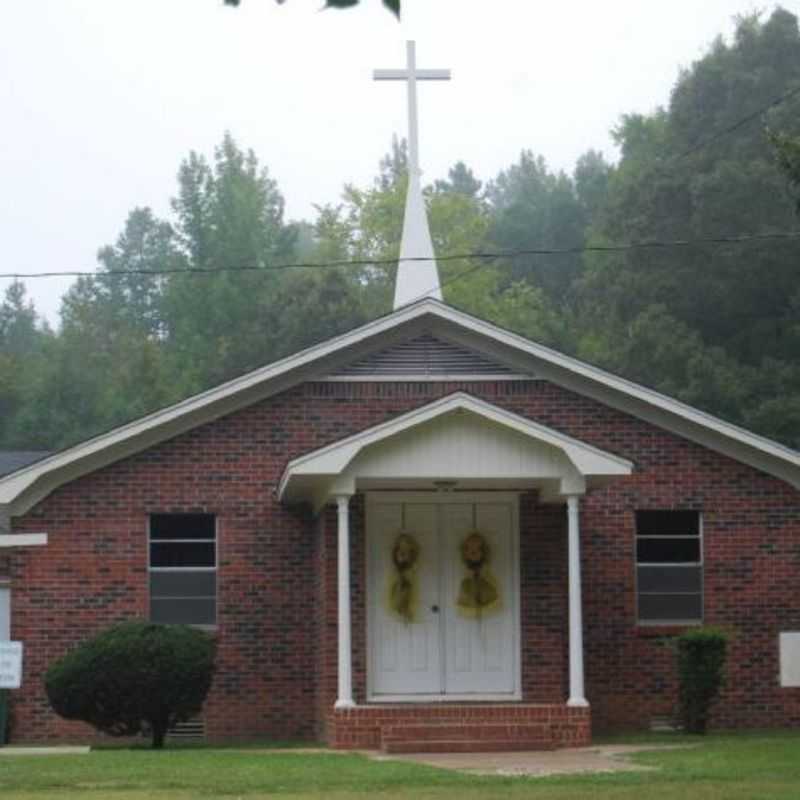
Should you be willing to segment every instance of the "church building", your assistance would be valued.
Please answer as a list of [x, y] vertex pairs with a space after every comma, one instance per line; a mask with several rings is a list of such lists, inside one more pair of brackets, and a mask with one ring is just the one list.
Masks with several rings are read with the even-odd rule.
[[41, 680], [49, 664], [83, 639], [115, 622], [133, 618], [201, 626], [218, 638], [218, 672], [195, 731], [210, 741], [265, 738], [318, 740], [338, 748], [382, 748], [389, 752], [540, 749], [589, 743], [592, 731], [647, 728], [674, 719], [677, 697], [674, 637], [691, 626], [713, 624], [731, 633], [725, 688], [714, 709], [711, 727], [800, 726], [800, 453], [444, 304], [422, 194], [417, 145], [416, 80], [447, 78], [446, 70], [417, 70], [411, 42], [407, 69], [377, 71], [376, 78], [406, 80], [409, 91], [409, 184], [393, 311], [382, 318], [0, 477], [0, 636], [24, 643], [23, 686], [11, 692], [13, 742], [78, 741], [95, 737], [91, 728], [58, 718], [49, 707]]

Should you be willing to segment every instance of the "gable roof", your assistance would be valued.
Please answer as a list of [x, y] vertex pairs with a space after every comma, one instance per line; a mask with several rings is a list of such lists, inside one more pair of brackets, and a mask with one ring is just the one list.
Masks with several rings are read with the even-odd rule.
[[0, 509], [11, 515], [22, 514], [62, 484], [310, 379], [326, 376], [376, 350], [428, 333], [458, 345], [478, 351], [519, 373], [547, 380], [656, 425], [800, 487], [800, 453], [658, 393], [536, 343], [428, 297], [336, 337], [251, 372], [44, 459], [0, 479]]

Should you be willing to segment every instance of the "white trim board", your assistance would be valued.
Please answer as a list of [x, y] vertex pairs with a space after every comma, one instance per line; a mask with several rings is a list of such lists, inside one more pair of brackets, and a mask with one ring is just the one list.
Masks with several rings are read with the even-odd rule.
[[432, 299], [426, 298], [339, 336], [254, 371], [44, 459], [0, 479], [0, 510], [16, 516], [24, 513], [59, 486], [210, 421], [309, 380], [323, 378], [339, 367], [393, 341], [401, 341], [426, 330], [444, 335], [499, 358], [522, 373], [533, 372], [537, 376], [646, 421], [788, 482], [800, 489], [800, 453], [668, 397], [543, 346]]
[[48, 533], [20, 533], [16, 534], [10, 534], [0, 535], [0, 548], [39, 546], [47, 546], [48, 537]]

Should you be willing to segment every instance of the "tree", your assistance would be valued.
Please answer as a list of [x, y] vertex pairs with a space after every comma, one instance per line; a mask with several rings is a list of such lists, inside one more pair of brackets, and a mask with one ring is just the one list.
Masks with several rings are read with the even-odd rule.
[[107, 322], [116, 322], [146, 337], [157, 339], [165, 335], [165, 321], [163, 317], [163, 291], [168, 279], [162, 271], [186, 267], [179, 251], [176, 234], [169, 223], [156, 218], [150, 208], [134, 208], [128, 216], [123, 230], [115, 244], [102, 247], [97, 254], [99, 264], [98, 277], [91, 282], [92, 300], [96, 305], [105, 307], [110, 318]]
[[573, 177], [577, 198], [585, 213], [587, 225], [591, 223], [603, 208], [607, 199], [609, 185], [613, 171], [612, 167], [604, 158], [601, 152], [590, 150], [578, 158], [574, 172]]
[[[588, 216], [579, 199], [572, 179], [564, 173], [551, 173], [542, 157], [527, 150], [522, 152], [519, 161], [502, 172], [487, 187], [486, 196], [491, 208], [492, 224], [487, 238], [494, 248], [509, 251], [520, 251], [553, 248], [580, 248], [584, 245]], [[581, 270], [580, 254], [557, 256], [540, 256], [530, 255], [509, 259], [504, 266], [509, 282], [526, 281], [542, 289], [551, 302], [560, 303], [564, 301]]]
[[32, 303], [28, 300], [24, 284], [15, 280], [7, 287], [0, 309], [0, 447], [26, 446], [27, 442], [19, 435], [19, 416], [24, 410], [31, 383], [41, 368], [46, 346], [53, 333], [41, 323]]
[[796, 197], [796, 211], [800, 215], [800, 136], [791, 136], [785, 133], [768, 131], [768, 137], [773, 147], [778, 165], [786, 177]]
[[[615, 253], [588, 253], [577, 286], [574, 318], [580, 342], [577, 354], [747, 427], [796, 444], [800, 431], [787, 431], [786, 419], [795, 419], [800, 393], [794, 366], [800, 346], [797, 322], [800, 288], [795, 242], [786, 240], [733, 245], [711, 244], [688, 248], [632, 249]], [[599, 180], [607, 184], [592, 219], [588, 242], [593, 245], [766, 234], [797, 228], [791, 204], [786, 202], [786, 175], [782, 174], [762, 125], [739, 123], [770, 98], [785, 97], [767, 113], [766, 125], [788, 137], [797, 137], [800, 96], [791, 92], [800, 82], [800, 38], [796, 16], [778, 8], [766, 20], [756, 14], [739, 19], [732, 43], [718, 39], [705, 56], [680, 74], [667, 106], [649, 115], [625, 115], [614, 133], [622, 153], [618, 164]], [[780, 384], [780, 398], [772, 394]]]
[[[326, 7], [332, 8], [345, 9], [358, 5], [360, 0], [326, 0]], [[401, 0], [382, 0], [384, 6], [399, 18], [401, 9]], [[225, 4], [236, 7], [240, 5], [241, 0], [224, 0]], [[277, 0], [278, 3], [282, 3], [286, 0]]]
[[59, 715], [67, 719], [87, 722], [101, 732], [114, 736], [134, 736], [145, 731], [151, 734], [153, 748], [162, 749], [168, 729], [178, 722], [185, 721], [200, 711], [210, 688], [214, 672], [215, 642], [209, 634], [186, 626], [158, 625], [146, 622], [135, 621], [117, 624], [83, 643], [52, 664], [45, 675], [45, 687], [50, 704]]
[[98, 253], [99, 268], [96, 276], [79, 278], [62, 299], [60, 334], [46, 342], [38, 368], [27, 371], [29, 389], [13, 424], [29, 446], [56, 447], [73, 443], [180, 399], [190, 388], [180, 379], [169, 380], [163, 342], [166, 335], [164, 291], [168, 278], [159, 271], [181, 268], [183, 262], [172, 227], [145, 208], [134, 208], [115, 244], [102, 247]]
[[444, 194], [449, 193], [461, 194], [468, 197], [475, 198], [479, 197], [483, 183], [475, 177], [471, 169], [463, 162], [459, 160], [448, 172], [448, 178], [444, 180], [439, 179], [434, 182], [434, 188], [436, 192]]
[[29, 355], [38, 349], [39, 343], [38, 317], [33, 305], [27, 298], [26, 288], [20, 280], [14, 280], [6, 290], [3, 302], [0, 306], [0, 349], [4, 354], [21, 358]]
[[289, 312], [275, 303], [284, 274], [275, 268], [292, 260], [296, 238], [296, 227], [283, 223], [284, 199], [266, 168], [261, 166], [252, 150], [244, 152], [227, 133], [209, 165], [204, 157], [193, 152], [182, 164], [178, 175], [179, 189], [173, 204], [178, 245], [185, 259], [186, 273], [171, 275], [164, 288], [165, 351], [172, 364], [189, 371], [184, 375], [190, 390], [199, 390], [272, 360], [283, 352], [281, 340], [275, 336], [280, 327], [280, 316]]

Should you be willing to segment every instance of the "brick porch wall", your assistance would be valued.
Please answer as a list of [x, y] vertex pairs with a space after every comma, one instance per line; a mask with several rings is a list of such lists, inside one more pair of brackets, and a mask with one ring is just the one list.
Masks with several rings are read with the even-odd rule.
[[[171, 511], [209, 511], [220, 519], [219, 617], [220, 669], [207, 706], [208, 733], [214, 738], [311, 737], [322, 732], [335, 691], [335, 593], [320, 594], [320, 576], [335, 587], [335, 551], [330, 551], [331, 516], [318, 528], [305, 511], [285, 508], [275, 501], [275, 488], [287, 460], [460, 389], [635, 462], [635, 474], [587, 497], [581, 511], [587, 691], [596, 727], [640, 727], [673, 710], [676, 690], [669, 631], [636, 627], [633, 564], [634, 511], [638, 508], [692, 508], [704, 513], [706, 621], [727, 626], [734, 634], [727, 686], [711, 723], [720, 726], [800, 726], [800, 691], [779, 689], [777, 637], [781, 630], [800, 630], [800, 493], [782, 482], [620, 412], [541, 380], [497, 383], [307, 384], [208, 424], [60, 488], [12, 526], [15, 531], [48, 531], [48, 547], [11, 550], [0, 556], [0, 569], [12, 583], [12, 637], [26, 641], [25, 687], [14, 696], [14, 735], [18, 742], [86, 738], [88, 729], [59, 721], [48, 709], [40, 679], [51, 660], [91, 633], [115, 621], [148, 615], [146, 532], [148, 513]], [[560, 509], [541, 509], [530, 498], [523, 510], [522, 559], [529, 576], [523, 587], [523, 688], [528, 701], [547, 702], [566, 697], [566, 589]], [[356, 688], [364, 697], [363, 600], [354, 586]], [[363, 565], [361, 536], [354, 536], [353, 564]], [[539, 523], [535, 537], [525, 534]]]

